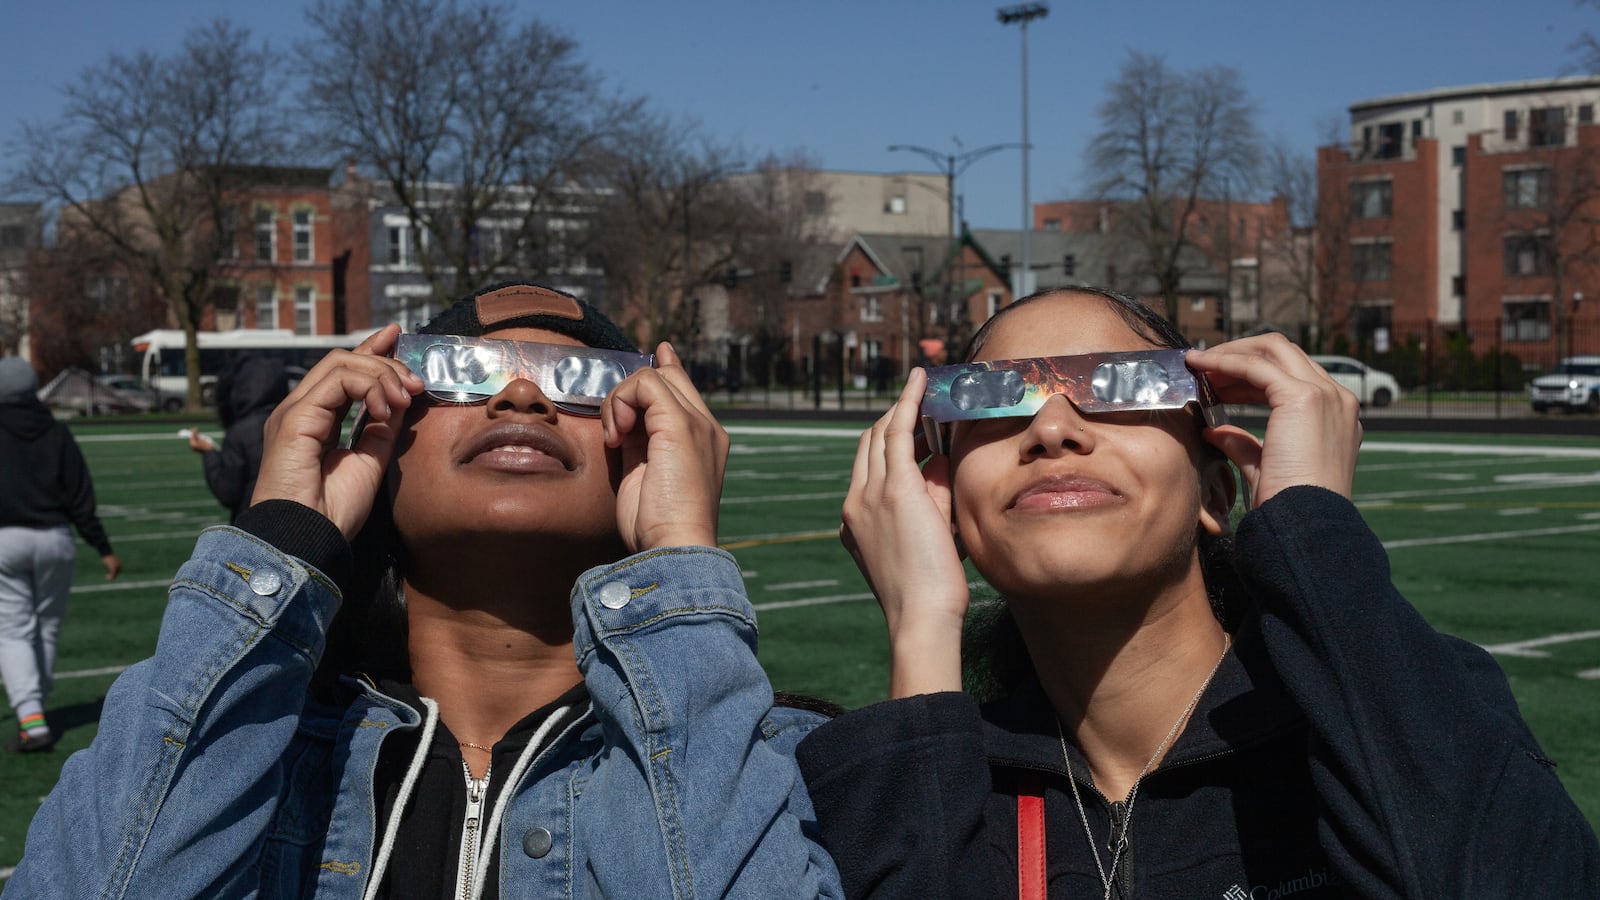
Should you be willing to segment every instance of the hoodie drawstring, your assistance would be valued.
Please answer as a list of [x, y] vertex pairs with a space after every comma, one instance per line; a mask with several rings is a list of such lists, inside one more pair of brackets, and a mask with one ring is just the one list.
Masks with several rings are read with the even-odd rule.
[[423, 697], [421, 701], [426, 710], [422, 734], [388, 819], [378, 855], [371, 872], [362, 900], [374, 900], [389, 863], [403, 811], [407, 806], [423, 767], [432, 742], [438, 720], [438, 703], [431, 699]]

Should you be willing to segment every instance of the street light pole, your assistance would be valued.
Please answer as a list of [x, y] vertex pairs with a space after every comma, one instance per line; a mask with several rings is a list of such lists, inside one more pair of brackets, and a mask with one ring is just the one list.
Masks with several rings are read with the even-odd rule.
[[956, 213], [955, 180], [975, 161], [1000, 150], [1024, 146], [1016, 143], [1001, 143], [955, 154], [943, 153], [922, 146], [899, 144], [890, 145], [887, 149], [892, 152], [907, 151], [918, 153], [929, 159], [943, 169], [947, 183], [947, 204], [950, 230], [952, 239], [958, 238], [960, 229]]
[[[956, 180], [968, 167], [979, 159], [1001, 150], [1016, 147], [1026, 147], [1015, 143], [1002, 143], [953, 154], [939, 152], [922, 146], [898, 144], [888, 146], [888, 151], [907, 151], [919, 153], [944, 169], [947, 185], [947, 205], [949, 220], [951, 247], [959, 259], [960, 224], [957, 217], [957, 207], [955, 187]], [[946, 267], [945, 276], [945, 295], [943, 300], [949, 320], [946, 327], [954, 335], [957, 324], [950, 287], [950, 273]]]
[[1022, 140], [1022, 221], [1021, 262], [1020, 269], [1014, 280], [1013, 300], [1018, 298], [1027, 290], [1030, 273], [1030, 250], [1032, 223], [1029, 183], [1028, 74], [1027, 49], [1027, 26], [1032, 19], [1048, 16], [1048, 4], [1037, 2], [998, 8], [997, 17], [1002, 25], [1018, 24], [1021, 32]]

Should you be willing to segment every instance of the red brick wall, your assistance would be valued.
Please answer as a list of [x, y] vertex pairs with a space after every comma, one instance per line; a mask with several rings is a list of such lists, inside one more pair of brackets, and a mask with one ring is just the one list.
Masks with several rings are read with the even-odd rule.
[[[258, 288], [269, 283], [276, 288], [278, 327], [292, 329], [295, 321], [295, 295], [297, 288], [312, 287], [315, 299], [314, 322], [316, 335], [334, 334], [333, 259], [342, 249], [335, 235], [332, 198], [329, 188], [263, 188], [241, 192], [237, 199], [241, 209], [239, 229], [239, 260], [218, 272], [220, 278], [238, 286], [240, 293], [240, 327], [258, 327], [255, 299]], [[275, 242], [273, 259], [265, 260], [255, 258], [254, 210], [269, 206], [274, 212]], [[308, 262], [294, 262], [293, 212], [308, 208], [312, 213], [312, 259]], [[208, 326], [215, 327], [215, 316], [208, 314]]]
[[[1332, 305], [1334, 326], [1346, 321], [1352, 306], [1379, 300], [1393, 301], [1393, 319], [1423, 321], [1438, 318], [1437, 287], [1440, 277], [1437, 248], [1438, 186], [1436, 176], [1438, 142], [1433, 139], [1418, 139], [1413, 159], [1352, 161], [1344, 151], [1329, 147], [1319, 149], [1318, 165], [1321, 236], [1324, 263], [1333, 273], [1322, 289]], [[1392, 185], [1392, 215], [1379, 219], [1357, 219], [1352, 216], [1350, 193], [1352, 182], [1389, 177]], [[1357, 282], [1353, 278], [1350, 245], [1364, 238], [1392, 244], [1390, 280]]]
[[[1565, 306], [1559, 313], [1574, 318], [1573, 352], [1600, 352], [1600, 248], [1600, 176], [1600, 126], [1585, 126], [1578, 129], [1577, 147], [1536, 148], [1504, 153], [1484, 153], [1479, 136], [1469, 138], [1466, 167], [1466, 289], [1464, 312], [1468, 320], [1489, 323], [1502, 319], [1504, 298], [1547, 296]], [[1558, 285], [1555, 275], [1507, 275], [1504, 240], [1508, 233], [1542, 231], [1557, 235], [1564, 269]], [[1549, 209], [1507, 209], [1504, 204], [1505, 169], [1532, 165], [1549, 167], [1555, 191]], [[1549, 342], [1508, 342], [1505, 349], [1532, 357], [1541, 349], [1552, 359], [1567, 349], [1554, 347], [1556, 309], [1552, 309], [1551, 334]], [[1583, 303], [1573, 304], [1574, 292], [1584, 293]], [[1547, 349], [1527, 346], [1534, 343], [1551, 343]]]

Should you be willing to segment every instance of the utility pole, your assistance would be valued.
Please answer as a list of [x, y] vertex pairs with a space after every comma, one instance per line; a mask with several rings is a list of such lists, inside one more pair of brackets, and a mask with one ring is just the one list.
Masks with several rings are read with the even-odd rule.
[[1031, 204], [1029, 184], [1028, 73], [1027, 48], [1027, 28], [1029, 21], [1048, 16], [1048, 4], [1037, 2], [998, 8], [997, 17], [1002, 25], [1018, 24], [1021, 32], [1022, 138], [1022, 220], [1021, 265], [1014, 280], [1013, 302], [1028, 291], [1030, 272], [1030, 240], [1032, 227]]

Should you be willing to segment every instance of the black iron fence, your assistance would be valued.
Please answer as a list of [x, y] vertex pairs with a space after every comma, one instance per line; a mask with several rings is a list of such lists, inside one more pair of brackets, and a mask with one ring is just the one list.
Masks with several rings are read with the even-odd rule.
[[1324, 344], [1325, 353], [1353, 357], [1370, 367], [1372, 378], [1390, 375], [1399, 386], [1399, 396], [1385, 406], [1369, 404], [1367, 415], [1432, 418], [1512, 418], [1564, 412], [1594, 412], [1600, 405], [1600, 395], [1569, 393], [1570, 403], [1530, 397], [1529, 386], [1537, 378], [1556, 371], [1563, 360], [1584, 355], [1600, 361], [1600, 329], [1590, 322], [1562, 323], [1559, 328], [1545, 321], [1480, 320], [1448, 325], [1435, 322], [1394, 322], [1386, 328], [1374, 328], [1354, 336], [1338, 335]]
[[[1350, 335], [1336, 335], [1311, 351], [1325, 355], [1344, 356], [1363, 363], [1371, 374], [1348, 385], [1367, 400], [1365, 414], [1368, 418], [1455, 419], [1513, 419], [1588, 412], [1581, 404], [1569, 410], [1566, 405], [1544, 404], [1537, 410], [1528, 391], [1532, 379], [1554, 371], [1564, 358], [1576, 356], [1600, 356], [1600, 328], [1593, 323], [1563, 323], [1562, 329], [1543, 322], [1487, 320], [1445, 325], [1432, 321], [1394, 322]], [[696, 379], [712, 404], [725, 409], [867, 412], [886, 410], [902, 385], [906, 363], [888, 355], [861, 361], [837, 341], [819, 340], [796, 356], [787, 345], [767, 353], [756, 347], [734, 365], [698, 370]], [[1394, 390], [1386, 390], [1379, 380], [1393, 378]], [[1596, 433], [1600, 435], [1600, 415], [1594, 415]]]

